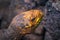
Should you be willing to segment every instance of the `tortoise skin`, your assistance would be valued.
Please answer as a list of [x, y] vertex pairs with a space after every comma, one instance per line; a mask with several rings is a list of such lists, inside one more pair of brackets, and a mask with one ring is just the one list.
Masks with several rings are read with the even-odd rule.
[[13, 19], [11, 24], [15, 25], [20, 31], [20, 34], [24, 34], [29, 33], [32, 31], [33, 31], [33, 30], [37, 25], [38, 23], [39, 25], [39, 21], [40, 22], [43, 15], [42, 11], [38, 10], [30, 10], [26, 12], [24, 12], [20, 14], [15, 17], [13, 18], [15, 19]]

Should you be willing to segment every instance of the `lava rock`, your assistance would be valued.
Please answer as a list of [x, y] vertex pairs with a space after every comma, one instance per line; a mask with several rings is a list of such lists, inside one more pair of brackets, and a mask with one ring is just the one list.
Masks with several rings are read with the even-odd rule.
[[13, 12], [12, 11], [14, 10], [10, 10], [8, 6], [7, 8], [0, 9], [0, 28], [3, 29], [8, 28], [8, 26], [9, 26], [12, 19], [15, 15], [16, 14], [12, 14]]
[[52, 5], [56, 10], [60, 11], [60, 1], [55, 2], [57, 3], [52, 3]]
[[5, 8], [10, 5], [11, 0], [0, 0], [0, 9], [3, 8]]
[[[46, 4], [46, 2], [49, 0], [12, 0], [11, 5], [11, 7], [15, 7], [13, 8], [17, 7], [15, 8], [19, 9], [23, 10], [21, 9], [27, 10], [37, 8], [35, 7], [39, 6]], [[41, 4], [42, 5], [40, 5], [40, 4]]]
[[60, 11], [60, 0], [50, 0], [48, 1], [52, 3], [52, 8], [53, 6], [56, 10]]
[[[48, 2], [46, 6], [46, 10], [47, 10], [45, 14], [45, 20], [44, 18], [45, 22], [44, 28], [46, 29], [45, 40], [59, 40], [60, 38], [60, 33], [59, 35], [60, 31], [60, 16], [59, 18], [60, 14], [60, 11], [56, 10], [53, 6], [52, 8], [52, 4], [51, 6], [52, 2]], [[49, 5], [48, 6], [48, 4], [49, 4]]]

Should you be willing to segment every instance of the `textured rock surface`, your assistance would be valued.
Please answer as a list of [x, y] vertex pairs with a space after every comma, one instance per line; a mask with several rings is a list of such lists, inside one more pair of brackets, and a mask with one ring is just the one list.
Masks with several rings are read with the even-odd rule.
[[10, 5], [11, 0], [0, 0], [0, 9], [3, 8], [4, 8]]
[[[34, 9], [38, 6], [40, 6], [45, 4], [48, 0], [43, 0], [45, 1], [41, 0], [12, 0], [11, 5], [11, 7], [13, 7], [17, 9], [24, 10]], [[40, 5], [40, 4], [41, 4], [42, 5]]]
[[56, 10], [53, 6], [52, 8], [52, 3], [50, 2], [48, 2], [46, 6], [46, 11], [47, 9], [46, 14], [44, 21], [45, 19], [45, 25], [44, 26], [46, 30], [45, 39], [46, 40], [59, 40], [60, 38], [60, 16], [59, 18], [60, 14], [60, 11]]

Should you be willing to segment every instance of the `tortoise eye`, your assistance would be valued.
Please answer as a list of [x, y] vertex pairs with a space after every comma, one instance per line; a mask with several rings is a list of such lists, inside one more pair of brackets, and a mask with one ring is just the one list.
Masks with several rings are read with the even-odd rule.
[[36, 19], [34, 18], [30, 21], [34, 21]]

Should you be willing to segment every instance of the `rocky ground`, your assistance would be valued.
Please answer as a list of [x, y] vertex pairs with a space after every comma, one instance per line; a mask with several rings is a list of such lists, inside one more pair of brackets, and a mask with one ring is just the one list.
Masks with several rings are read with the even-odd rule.
[[[17, 38], [18, 38], [18, 40], [60, 40], [60, 0], [0, 0], [0, 3], [1, 5], [0, 5], [0, 40], [5, 40], [6, 39], [6, 40], [16, 40], [15, 36], [18, 36]], [[15, 33], [16, 30], [15, 30], [16, 28], [14, 30], [11, 28], [8, 29], [8, 28], [13, 18], [14, 18], [15, 16], [18, 15], [18, 12], [20, 10], [20, 12], [23, 12], [28, 10], [31, 10], [31, 9], [39, 9], [39, 10], [42, 10], [44, 14], [43, 18], [39, 26], [35, 29], [34, 33], [23, 35], [22, 38], [21, 35], [20, 36], [18, 36], [19, 35], [18, 33]], [[11, 32], [13, 32], [13, 34], [10, 34]], [[13, 35], [13, 34], [15, 34]], [[14, 27], [13, 27], [14, 28]], [[6, 31], [7, 30], [7, 31]], [[6, 38], [7, 38], [7, 39]], [[13, 39], [14, 38], [14, 39]]]

